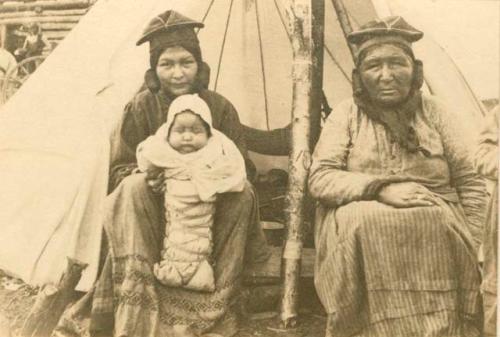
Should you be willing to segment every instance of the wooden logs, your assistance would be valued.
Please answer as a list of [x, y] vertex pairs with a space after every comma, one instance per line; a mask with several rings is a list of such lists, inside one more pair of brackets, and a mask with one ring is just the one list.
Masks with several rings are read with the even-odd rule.
[[[39, 23], [45, 37], [54, 45], [58, 44], [77, 24], [82, 17], [87, 13], [91, 6], [95, 1], [91, 0], [83, 1], [78, 0], [48, 1], [4, 1], [0, 0], [0, 27], [14, 27], [20, 25], [34, 22]], [[5, 41], [5, 35], [2, 41]]]
[[25, 3], [26, 2], [15, 1], [3, 2], [0, 6], [0, 13], [9, 12], [33, 11], [37, 10], [60, 9], [58, 10], [71, 9], [87, 8], [91, 6], [95, 1], [85, 0], [41, 0], [39, 1], [32, 1]]
[[45, 29], [43, 23], [70, 23], [73, 27], [82, 17], [77, 15], [75, 16], [53, 16], [49, 17], [43, 16], [23, 17], [11, 18], [0, 18], [0, 24], [6, 25], [11, 24], [23, 24], [32, 22], [36, 22], [42, 24], [42, 29]]
[[55, 41], [59, 41], [65, 38], [66, 36], [70, 31], [71, 30], [55, 30], [51, 31], [48, 31], [44, 32], [44, 36], [50, 41], [55, 40]]
[[49, 284], [42, 287], [38, 295], [35, 303], [32, 309], [24, 323], [21, 332], [21, 336], [26, 337], [49, 337], [55, 327], [67, 305], [75, 298], [75, 288], [81, 278], [82, 272], [86, 265], [72, 259], [68, 258], [68, 264], [66, 270], [57, 286]]
[[42, 11], [41, 13], [34, 11], [13, 12], [1, 13], [0, 16], [2, 19], [25, 18], [54, 17], [77, 16], [81, 17], [89, 11], [86, 9], [77, 9], [75, 10], [52, 10]]

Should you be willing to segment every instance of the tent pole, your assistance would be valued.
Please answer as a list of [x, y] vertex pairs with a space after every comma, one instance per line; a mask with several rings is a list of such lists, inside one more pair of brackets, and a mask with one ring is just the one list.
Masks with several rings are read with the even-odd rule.
[[325, 4], [326, 0], [312, 0], [312, 24], [313, 52], [312, 56], [313, 60], [312, 90], [311, 101], [311, 132], [310, 141], [311, 149], [313, 149], [319, 138], [321, 130], [322, 105], [323, 99], [323, 67], [324, 45], [324, 33], [325, 11]]
[[[332, 2], [344, 35], [347, 41], [347, 37], [353, 30], [352, 25], [349, 18], [348, 12], [345, 7], [343, 0], [332, 0]], [[354, 61], [355, 59], [356, 51], [354, 45], [347, 43]]]
[[314, 48], [313, 33], [313, 25], [314, 21], [312, 8], [312, 4], [316, 0], [288, 0], [285, 7], [287, 16], [293, 53], [292, 77], [293, 81], [292, 122], [292, 143], [289, 161], [289, 180], [286, 215], [287, 223], [287, 237], [284, 249], [282, 270], [284, 281], [281, 308], [281, 319], [285, 328], [295, 327], [297, 321], [298, 289], [303, 241], [304, 203], [307, 177], [311, 161], [310, 146], [311, 124], [312, 88], [314, 63], [313, 52]]

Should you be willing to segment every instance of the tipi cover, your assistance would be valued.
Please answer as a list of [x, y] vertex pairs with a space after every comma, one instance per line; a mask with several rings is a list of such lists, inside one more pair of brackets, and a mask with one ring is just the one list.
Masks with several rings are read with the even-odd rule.
[[[149, 61], [147, 46], [136, 47], [135, 43], [144, 27], [152, 17], [168, 9], [175, 9], [194, 19], [204, 21], [206, 27], [199, 32], [204, 60], [211, 66], [210, 87], [227, 97], [237, 109], [243, 124], [262, 129], [270, 129], [287, 125], [291, 119], [292, 85], [291, 74], [292, 52], [287, 33], [284, 0], [99, 0], [75, 28], [22, 87], [0, 110], [0, 184], [3, 190], [0, 196], [0, 268], [16, 275], [32, 285], [58, 281], [65, 267], [67, 256], [89, 264], [77, 289], [88, 290], [96, 277], [102, 229], [102, 211], [106, 196], [110, 133], [126, 104], [140, 87]], [[460, 116], [475, 125], [481, 113], [478, 105], [457, 69], [443, 51], [428, 37], [416, 46], [416, 55], [425, 62], [427, 89], [449, 101]], [[350, 75], [353, 62], [331, 3], [325, 0], [324, 91], [332, 107], [351, 95]], [[391, 13], [390, 3], [380, 0], [345, 0], [352, 24], [356, 27], [380, 15], [384, 16]], [[261, 171], [274, 167], [286, 168], [287, 158], [271, 158], [255, 154], [253, 158]]]

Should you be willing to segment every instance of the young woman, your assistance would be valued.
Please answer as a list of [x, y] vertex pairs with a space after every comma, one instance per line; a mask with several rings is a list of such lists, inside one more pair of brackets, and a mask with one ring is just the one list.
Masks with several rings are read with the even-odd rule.
[[229, 101], [217, 93], [204, 89], [202, 82], [204, 64], [199, 43], [194, 28], [202, 28], [203, 24], [192, 20], [174, 11], [170, 10], [152, 19], [138, 43], [150, 42], [150, 67], [146, 74], [147, 89], [136, 95], [127, 106], [113, 148], [110, 184], [110, 193], [106, 207], [105, 228], [109, 243], [110, 251], [94, 293], [90, 329], [93, 334], [110, 334], [113, 330], [115, 336], [142, 337], [165, 336], [180, 327], [196, 333], [215, 331], [229, 337], [236, 332], [235, 308], [244, 263], [251, 254], [256, 260], [267, 257], [265, 242], [259, 227], [256, 200], [252, 187], [247, 183], [242, 192], [223, 193], [217, 201], [213, 227], [215, 291], [206, 293], [180, 288], [170, 288], [159, 283], [153, 275], [153, 265], [161, 260], [165, 225], [163, 204], [161, 191], [164, 183], [163, 169], [138, 174], [135, 154], [137, 145], [155, 132], [167, 119], [168, 108], [175, 97], [186, 94], [197, 93], [210, 108], [213, 127], [223, 133], [233, 141], [245, 157], [246, 151], [242, 129], [237, 112]]

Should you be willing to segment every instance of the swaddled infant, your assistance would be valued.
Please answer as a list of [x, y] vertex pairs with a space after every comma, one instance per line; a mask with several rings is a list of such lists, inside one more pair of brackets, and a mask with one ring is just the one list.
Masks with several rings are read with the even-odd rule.
[[169, 106], [167, 122], [160, 127], [155, 135], [149, 137], [137, 147], [137, 157], [139, 169], [145, 171], [156, 168], [163, 168], [166, 181], [165, 200], [166, 222], [165, 235], [161, 261], [154, 266], [154, 273], [160, 282], [168, 286], [179, 287], [201, 291], [212, 291], [216, 288], [211, 258], [213, 245], [212, 231], [217, 193], [238, 192], [243, 190], [246, 178], [244, 159], [235, 144], [221, 132], [212, 128], [211, 112], [207, 104], [197, 95], [183, 95], [176, 98]]

